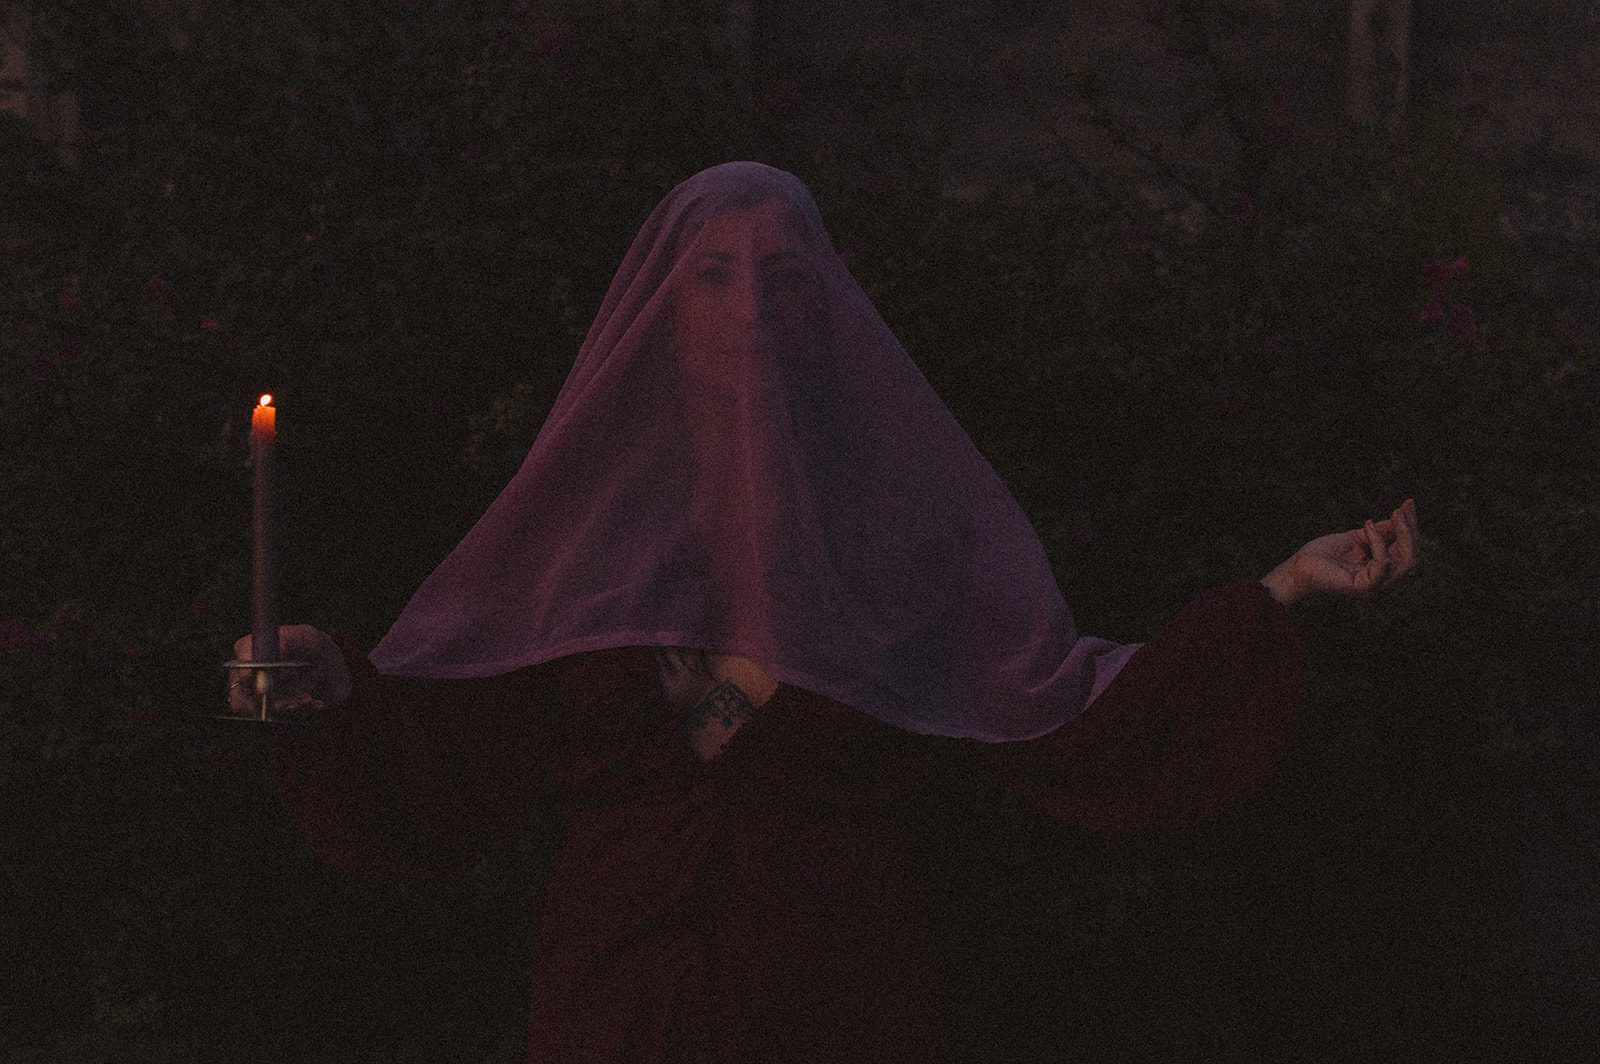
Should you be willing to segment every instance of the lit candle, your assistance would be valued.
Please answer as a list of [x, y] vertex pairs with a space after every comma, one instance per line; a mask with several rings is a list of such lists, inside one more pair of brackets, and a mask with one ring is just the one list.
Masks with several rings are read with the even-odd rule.
[[258, 661], [277, 661], [279, 657], [277, 610], [277, 584], [272, 529], [274, 486], [274, 469], [275, 411], [270, 394], [263, 394], [253, 412], [251, 437], [253, 470], [252, 659]]

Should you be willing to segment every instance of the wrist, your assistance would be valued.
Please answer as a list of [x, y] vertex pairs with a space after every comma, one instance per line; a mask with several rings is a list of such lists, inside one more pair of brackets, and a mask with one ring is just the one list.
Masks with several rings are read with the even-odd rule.
[[1285, 561], [1270, 572], [1259, 581], [1268, 591], [1274, 600], [1287, 607], [1302, 598], [1304, 594], [1293, 574], [1289, 561]]

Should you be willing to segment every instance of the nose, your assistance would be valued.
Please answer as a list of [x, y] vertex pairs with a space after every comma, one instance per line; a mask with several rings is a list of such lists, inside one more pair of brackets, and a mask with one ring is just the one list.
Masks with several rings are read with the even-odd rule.
[[764, 295], [760, 281], [746, 279], [739, 286], [735, 298], [734, 310], [735, 326], [738, 331], [737, 335], [752, 336], [761, 329], [762, 324]]
[[766, 305], [758, 285], [750, 285], [742, 289], [736, 297], [724, 326], [723, 333], [725, 340], [732, 346], [743, 349], [768, 343], [773, 324], [770, 309]]

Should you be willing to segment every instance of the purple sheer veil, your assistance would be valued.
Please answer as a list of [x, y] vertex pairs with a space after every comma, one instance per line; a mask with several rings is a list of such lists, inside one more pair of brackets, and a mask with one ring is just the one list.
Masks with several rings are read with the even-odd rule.
[[410, 677], [489, 677], [582, 651], [625, 646], [683, 646], [751, 658], [777, 680], [824, 695], [907, 731], [997, 742], [1037, 737], [1082, 713], [1140, 646], [1078, 635], [1041, 544], [1025, 514], [899, 343], [837, 255], [807, 187], [786, 171], [743, 160], [714, 166], [678, 184], [652, 211], [623, 259], [553, 407], [518, 472], [458, 545], [425, 580], [369, 658], [383, 674]]

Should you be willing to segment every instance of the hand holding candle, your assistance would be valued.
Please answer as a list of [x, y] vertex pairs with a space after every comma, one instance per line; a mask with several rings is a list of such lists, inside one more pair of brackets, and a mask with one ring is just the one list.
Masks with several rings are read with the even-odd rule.
[[[309, 723], [307, 715], [350, 698], [353, 683], [341, 649], [331, 637], [310, 625], [278, 626], [275, 542], [273, 537], [275, 472], [274, 465], [275, 415], [271, 394], [263, 394], [253, 412], [251, 439], [253, 478], [252, 632], [234, 642], [235, 659], [223, 664], [228, 672], [228, 714], [205, 714], [215, 719], [294, 725]], [[290, 655], [288, 661], [279, 656], [284, 650]]]
[[[353, 680], [343, 654], [334, 638], [311, 624], [283, 625], [278, 630], [280, 651], [290, 657], [308, 663], [304, 669], [268, 670], [284, 674], [274, 678], [270, 709], [276, 719], [292, 720], [338, 706], [352, 696]], [[258, 700], [248, 688], [253, 678], [249, 670], [236, 669], [229, 671], [229, 715], [246, 715], [257, 708]], [[236, 639], [234, 646], [235, 659], [241, 661], [255, 660], [252, 634]]]

